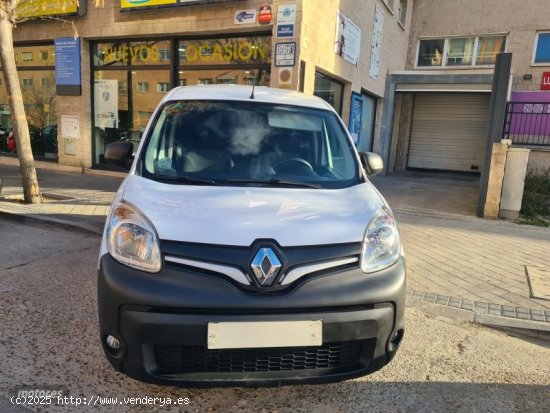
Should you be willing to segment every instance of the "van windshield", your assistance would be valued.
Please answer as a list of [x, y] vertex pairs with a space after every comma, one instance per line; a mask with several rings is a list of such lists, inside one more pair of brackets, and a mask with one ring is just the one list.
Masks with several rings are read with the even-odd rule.
[[351, 143], [337, 117], [330, 111], [264, 103], [235, 101], [175, 101], [165, 105], [153, 125], [143, 152], [143, 177], [170, 183], [205, 185], [308, 187], [318, 188], [345, 188], [359, 183], [358, 165]]

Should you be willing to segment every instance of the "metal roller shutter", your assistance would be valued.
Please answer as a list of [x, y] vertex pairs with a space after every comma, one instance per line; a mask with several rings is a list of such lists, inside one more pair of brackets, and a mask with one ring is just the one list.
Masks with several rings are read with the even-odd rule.
[[481, 170], [486, 146], [490, 95], [483, 93], [428, 93], [422, 94], [418, 93], [415, 98], [408, 161], [408, 166], [412, 168], [418, 168], [461, 171], [474, 171]]

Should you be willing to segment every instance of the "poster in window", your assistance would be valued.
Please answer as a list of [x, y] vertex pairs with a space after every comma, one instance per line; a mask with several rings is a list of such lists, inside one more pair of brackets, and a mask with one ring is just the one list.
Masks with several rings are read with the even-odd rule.
[[371, 55], [369, 71], [369, 76], [377, 81], [379, 75], [380, 63], [381, 59], [382, 39], [383, 30], [384, 24], [384, 16], [378, 5], [376, 5], [374, 25], [373, 26], [373, 33], [371, 47]]
[[334, 51], [337, 55], [349, 62], [357, 66], [359, 61], [360, 54], [361, 32], [360, 28], [350, 19], [344, 15], [341, 11], [337, 11], [336, 28], [336, 33]]
[[96, 80], [94, 84], [94, 114], [95, 126], [103, 130], [107, 128], [118, 128], [118, 80]]
[[352, 92], [351, 103], [350, 108], [349, 131], [356, 146], [359, 143], [361, 127], [363, 107], [363, 99], [361, 95], [355, 92]]

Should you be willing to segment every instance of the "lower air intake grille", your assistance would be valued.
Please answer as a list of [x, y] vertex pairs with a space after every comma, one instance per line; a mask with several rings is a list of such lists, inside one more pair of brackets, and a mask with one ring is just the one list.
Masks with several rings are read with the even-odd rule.
[[344, 367], [354, 365], [359, 361], [365, 341], [340, 342], [326, 343], [320, 347], [300, 347], [209, 350], [202, 346], [154, 345], [154, 354], [158, 368], [165, 374], [209, 373], [254, 372], [289, 371]]

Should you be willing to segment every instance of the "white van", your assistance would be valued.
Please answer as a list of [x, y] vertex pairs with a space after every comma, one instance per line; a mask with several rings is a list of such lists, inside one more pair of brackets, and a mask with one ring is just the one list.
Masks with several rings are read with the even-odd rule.
[[165, 97], [153, 115], [135, 156], [130, 142], [117, 142], [107, 147], [106, 160], [131, 169], [114, 199], [102, 239], [98, 275], [98, 298], [101, 340], [108, 361], [118, 370], [135, 379], [148, 382], [192, 386], [242, 385], [247, 386], [329, 382], [365, 375], [381, 368], [392, 359], [404, 335], [405, 260], [396, 222], [389, 206], [367, 178], [383, 170], [380, 156], [372, 153], [357, 153], [345, 125], [331, 107], [321, 99], [291, 91], [247, 86], [199, 86], [174, 89]]

